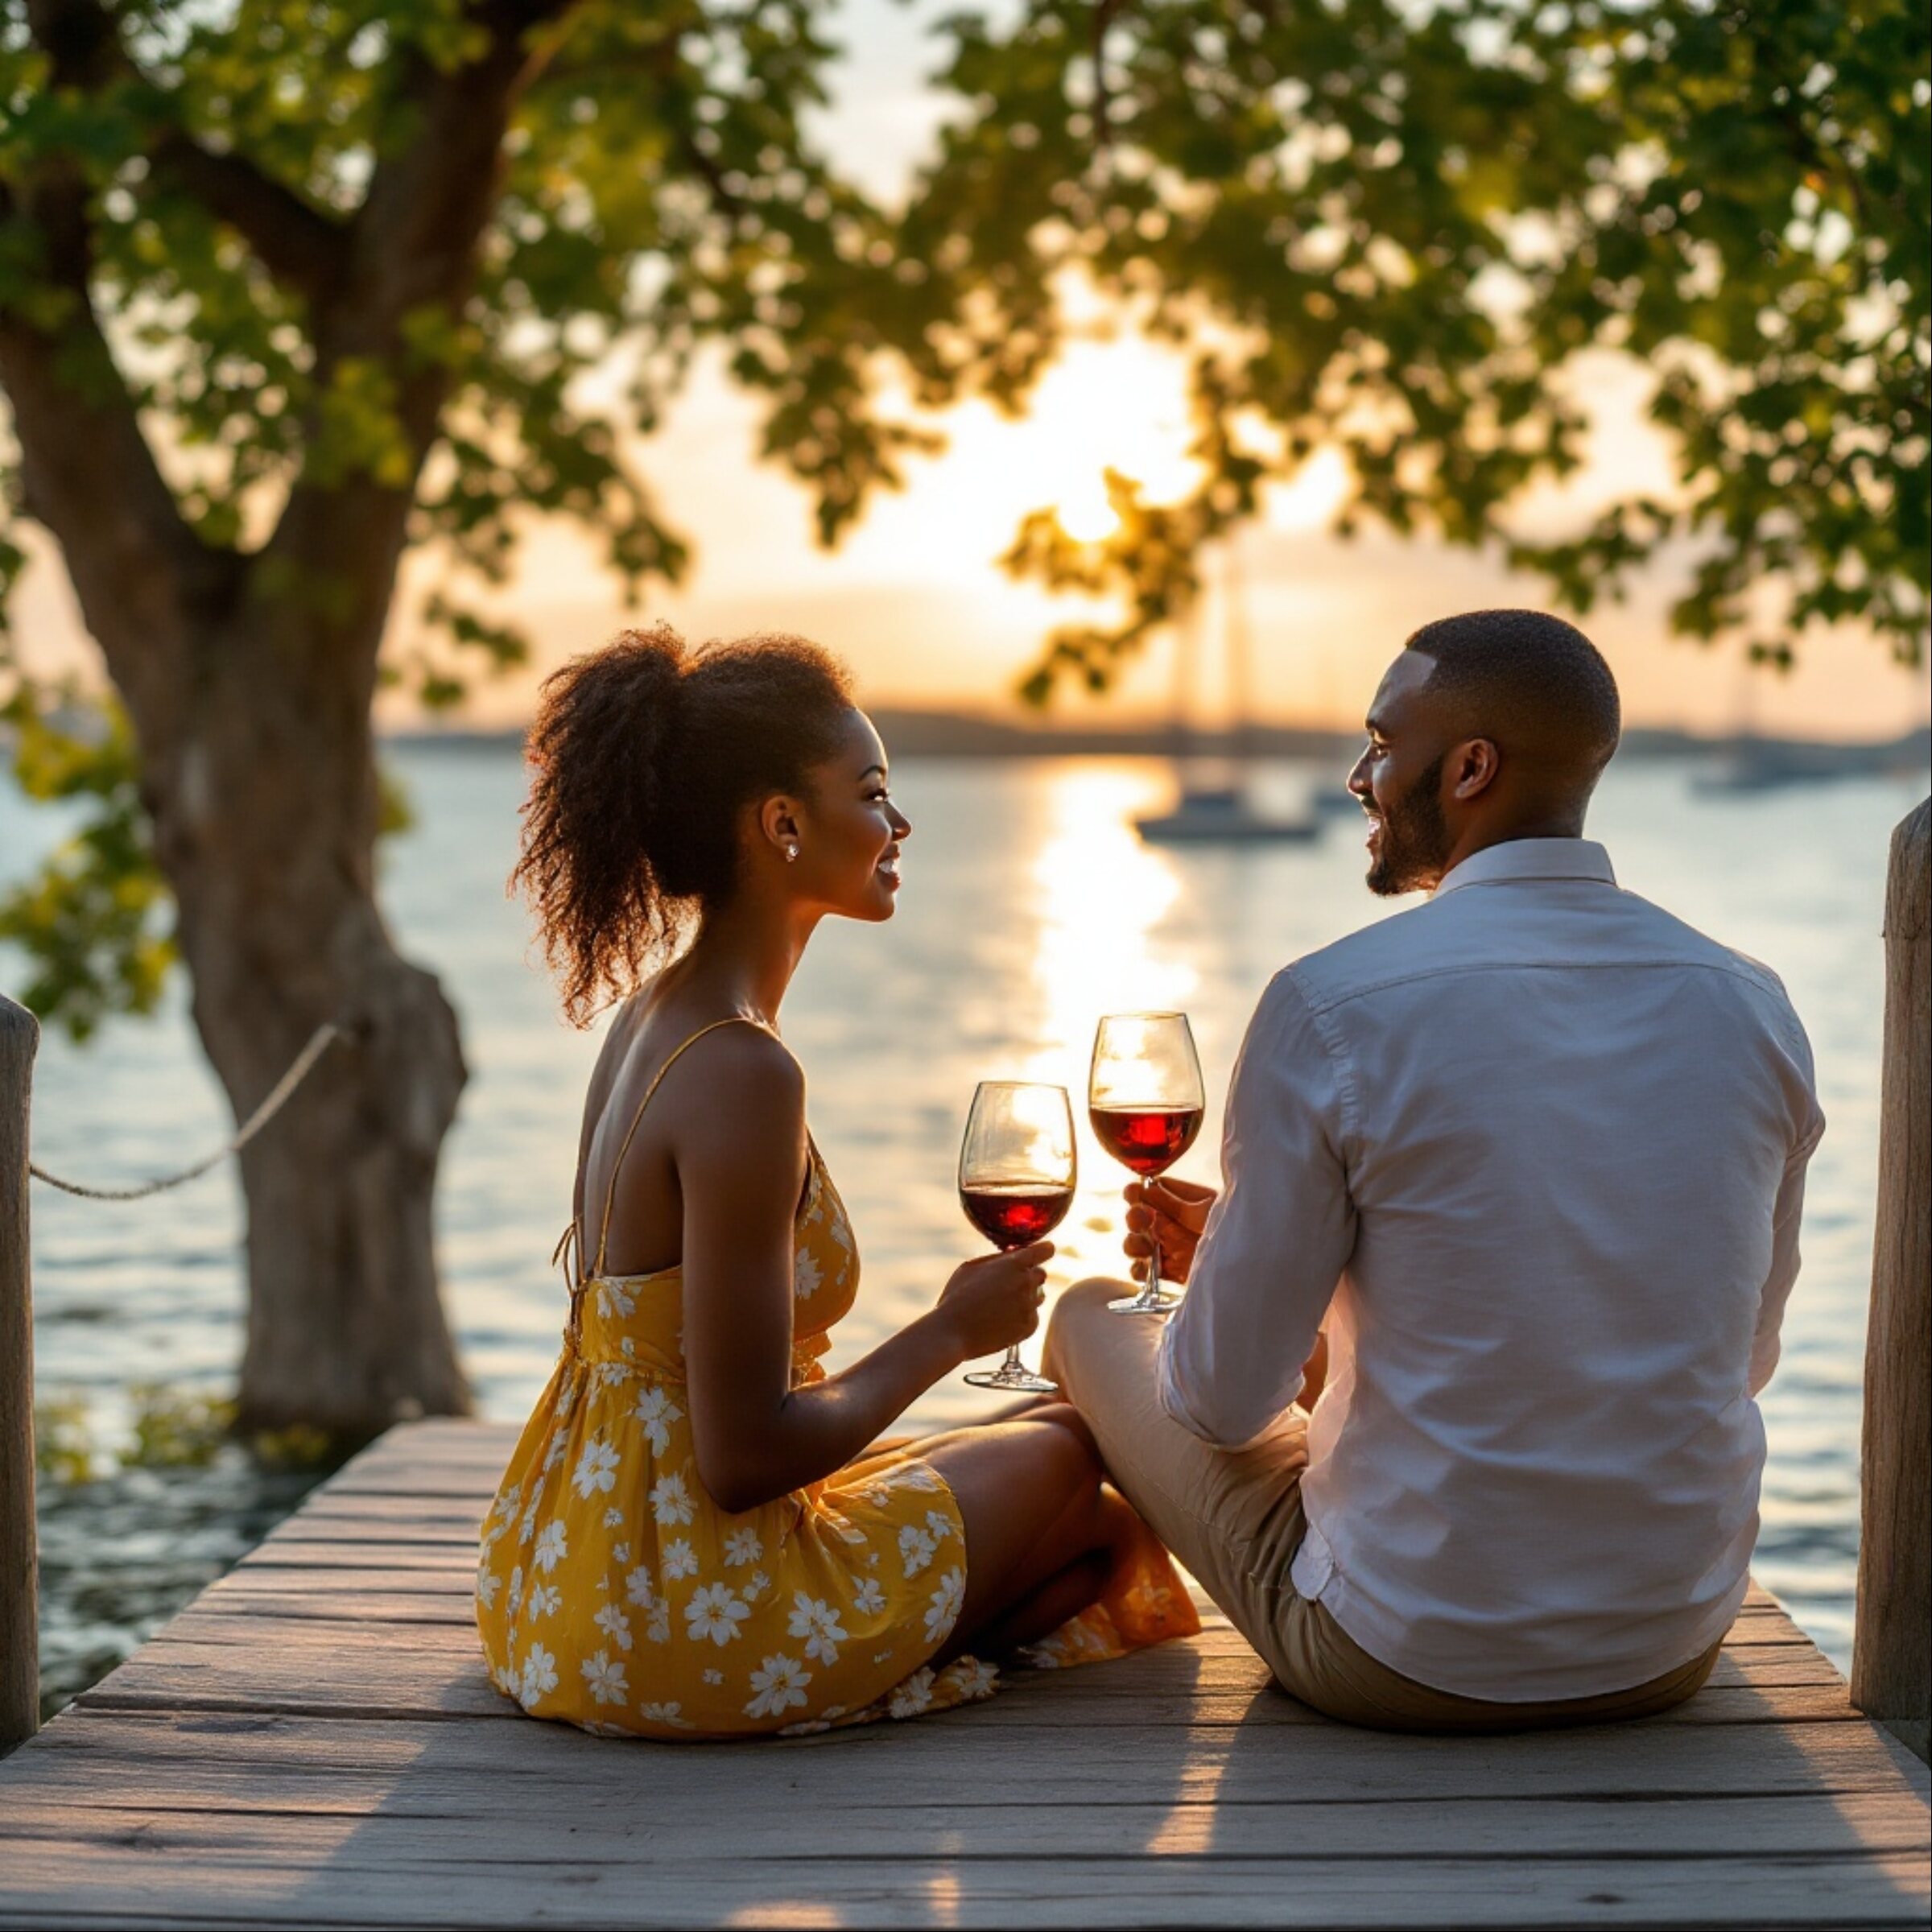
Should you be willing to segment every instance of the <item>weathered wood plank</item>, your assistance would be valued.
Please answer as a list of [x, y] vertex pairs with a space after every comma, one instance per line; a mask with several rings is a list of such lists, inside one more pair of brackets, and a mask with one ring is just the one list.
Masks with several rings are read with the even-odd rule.
[[387, 1718], [73, 1710], [63, 1713], [34, 1748], [43, 1762], [60, 1751], [86, 1755], [102, 1778], [123, 1761], [159, 1781], [186, 1763], [233, 1765], [239, 1778], [275, 1777], [284, 1769], [378, 1771], [402, 1778], [428, 1766], [561, 1789], [694, 1791], [760, 1817], [808, 1792], [814, 1801], [851, 1808], [936, 1794], [948, 1802], [1181, 1802], [1320, 1805], [1357, 1799], [1404, 1806], [1473, 1799], [1595, 1799], [1611, 1808], [1646, 1798], [1789, 1796], [1908, 1790], [1925, 1799], [1926, 1769], [1867, 1724], [1818, 1725], [1740, 1738], [1719, 1728], [1665, 1734], [1646, 1724], [1483, 1740], [1396, 1738], [1334, 1725], [1149, 1738], [1125, 1757], [1117, 1733], [1054, 1728], [1047, 1720], [1021, 1732], [986, 1728], [975, 1711], [766, 1745], [662, 1745], [588, 1738], [560, 1725], [525, 1724], [509, 1745], [499, 1725], [460, 1717], [435, 1724]]
[[[1067, 1801], [1046, 1806], [980, 1797], [888, 1796], [860, 1805], [840, 1803], [835, 1790], [762, 1817], [749, 1857], [816, 1860], [897, 1856], [910, 1845], [947, 1843], [950, 1856], [1116, 1856], [1136, 1846], [1154, 1855], [1226, 1857], [1623, 1856], [1640, 1844], [1645, 1856], [1698, 1856], [1910, 1852], [1929, 1849], [1925, 1810], [1903, 1791], [1747, 1798], [1633, 1799], [1626, 1808], [1587, 1800], [1438, 1798], [1424, 1808], [1365, 1800], [1232, 1803], [1199, 1798]], [[390, 1836], [425, 1821], [487, 1830], [506, 1858], [521, 1844], [533, 1863], [549, 1862], [559, 1815], [567, 1815], [574, 1848], [583, 1856], [687, 1853], [734, 1794], [727, 1768], [667, 1794], [660, 1763], [592, 1787], [506, 1780], [487, 1769], [413, 1765], [404, 1778], [360, 1766], [238, 1778], [233, 1766], [191, 1760], [171, 1765], [164, 1786], [138, 1789], [126, 1777], [102, 1786], [97, 1766], [85, 1754], [64, 1760], [0, 1814], [0, 1844], [70, 1832], [80, 1842], [113, 1842], [142, 1822], [264, 1815], [361, 1818]]]
[[[512, 1926], [559, 1922], [581, 1927], [786, 1925], [1092, 1927], [1099, 1905], [1110, 1924], [1128, 1926], [1489, 1928], [1567, 1923], [1799, 1927], [1923, 1926], [1927, 1895], [1923, 1863], [1916, 1854], [1624, 1860], [1384, 1860], [1366, 1880], [1361, 1861], [1265, 1858], [1207, 1861], [1190, 1856], [966, 1860], [926, 1855], [799, 1864], [736, 1856], [655, 1858], [646, 1853], [584, 1861], [560, 1829], [547, 1864], [496, 1857], [488, 1838], [453, 1830], [440, 1840], [410, 1835], [386, 1856], [356, 1821], [258, 1818], [217, 1834], [167, 1819], [89, 1848], [86, 1892], [73, 1885], [71, 1846], [62, 1838], [10, 1843], [11, 1893], [0, 1923]], [[171, 1875], [188, 1864], [222, 1872], [222, 1884], [188, 1897]]]

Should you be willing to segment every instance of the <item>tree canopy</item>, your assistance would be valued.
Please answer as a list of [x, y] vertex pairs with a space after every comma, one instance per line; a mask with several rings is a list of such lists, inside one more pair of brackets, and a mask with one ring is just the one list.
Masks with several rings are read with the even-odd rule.
[[[1069, 280], [1087, 281], [1189, 359], [1200, 484], [1177, 503], [1111, 478], [1118, 530], [1080, 542], [1043, 506], [1017, 535], [1009, 568], [1116, 599], [1114, 617], [1055, 634], [1029, 687], [1042, 699], [1067, 675], [1097, 687], [1198, 592], [1199, 555], [1324, 445], [1344, 452], [1352, 483], [1339, 520], [1492, 546], [1582, 610], [1662, 553], [1690, 572], [1672, 621], [1696, 638], [1735, 632], [1774, 662], [1827, 625], [1864, 624], [1907, 662], [1923, 653], [1928, 602], [1928, 23], [1907, 0], [1819, 9], [1806, 0], [1040, 0], [960, 9], [939, 29], [954, 115], [902, 208], [877, 206], [829, 166], [807, 134], [833, 52], [828, 0], [399, 0], [354, 6], [317, 0], [0, 0], [0, 367], [17, 433], [0, 458], [12, 514], [47, 523], [80, 579], [114, 519], [150, 532], [198, 609], [254, 605], [370, 619], [386, 642], [378, 668], [435, 708], [461, 698], [467, 667], [518, 662], [527, 643], [485, 597], [511, 579], [520, 533], [548, 516], [588, 529], [627, 588], [679, 578], [690, 558], [636, 460], [708, 341], [764, 403], [762, 449], [809, 490], [828, 544], [935, 436], [930, 410], [976, 391], [1017, 410], [1062, 345]], [[153, 994], [155, 894], [140, 885], [139, 760], [119, 728], [90, 757], [15, 671], [10, 702], [29, 787], [97, 796], [97, 830], [0, 915], [40, 964], [37, 1002], [79, 1018]], [[1608, 346], [1656, 372], [1653, 415], [1678, 453], [1673, 495], [1620, 503], [1563, 542], [1533, 541], [1511, 522], [1526, 485], [1577, 466], [1590, 411], [1575, 359]], [[118, 687], [187, 674], [159, 650], [103, 641]], [[395, 554], [436, 559], [415, 609], [389, 615]], [[93, 501], [52, 451], [63, 422], [94, 465]], [[364, 519], [364, 555], [318, 539]], [[0, 529], [0, 592], [23, 553]]]

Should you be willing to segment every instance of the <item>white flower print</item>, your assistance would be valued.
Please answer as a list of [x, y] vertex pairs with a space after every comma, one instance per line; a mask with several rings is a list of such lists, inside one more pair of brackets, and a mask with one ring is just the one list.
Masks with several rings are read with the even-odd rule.
[[684, 1413], [671, 1400], [667, 1392], [661, 1387], [648, 1386], [639, 1390], [633, 1411], [654, 1451], [662, 1455], [669, 1448], [670, 1426], [682, 1419]]
[[671, 1637], [670, 1604], [661, 1598], [650, 1611], [646, 1627], [646, 1635], [652, 1643], [667, 1644]]
[[545, 1526], [538, 1538], [533, 1557], [534, 1563], [547, 1575], [553, 1572], [568, 1554], [565, 1530], [561, 1524], [553, 1521]]
[[724, 1681], [723, 1672], [716, 1669], [707, 1669], [702, 1674], [703, 1681], [708, 1686], [721, 1686]]
[[899, 1486], [918, 1492], [935, 1492], [943, 1488], [943, 1482], [936, 1472], [923, 1463], [908, 1462], [892, 1472], [892, 1478]]
[[574, 1405], [576, 1390], [574, 1379], [567, 1379], [561, 1388], [552, 1411], [554, 1418], [559, 1420], [568, 1418]]
[[621, 1527], [624, 1520], [623, 1511], [619, 1508], [613, 1505], [606, 1508], [602, 1520], [602, 1527], [608, 1530]]
[[646, 1611], [651, 1608], [655, 1600], [653, 1579], [647, 1567], [640, 1566], [631, 1570], [626, 1579], [626, 1599], [634, 1606]]
[[521, 1608], [524, 1590], [524, 1573], [521, 1566], [514, 1567], [510, 1581], [506, 1606], [506, 1614], [514, 1622]]
[[945, 1674], [958, 1691], [962, 1701], [981, 1701], [993, 1695], [999, 1674], [997, 1667], [976, 1657], [966, 1657], [957, 1659], [947, 1669]]
[[862, 1581], [853, 1599], [855, 1610], [862, 1615], [871, 1616], [878, 1614], [885, 1608], [885, 1594], [877, 1578], [869, 1577]]
[[709, 1639], [721, 1648], [739, 1635], [737, 1625], [750, 1616], [750, 1608], [727, 1585], [714, 1584], [699, 1587], [686, 1608], [688, 1636], [694, 1641]]
[[804, 1670], [797, 1660], [781, 1654], [765, 1657], [762, 1668], [753, 1672], [749, 1681], [756, 1695], [744, 1707], [746, 1714], [757, 1719], [777, 1715], [792, 1706], [804, 1706], [806, 1699], [803, 1686], [811, 1682], [811, 1674]]
[[554, 1614], [561, 1608], [561, 1591], [557, 1587], [540, 1583], [533, 1585], [529, 1592], [526, 1616], [528, 1621]]
[[597, 1283], [596, 1295], [597, 1310], [602, 1319], [611, 1319], [628, 1317], [634, 1312], [636, 1300], [635, 1290], [620, 1282], [605, 1278]]
[[795, 1264], [795, 1297], [800, 1301], [809, 1299], [823, 1284], [823, 1273], [816, 1260], [807, 1249], [801, 1248], [797, 1251]]
[[486, 1563], [495, 1546], [504, 1533], [504, 1525], [486, 1528], [481, 1534], [479, 1541], [479, 1565]]
[[600, 1649], [593, 1657], [582, 1661], [580, 1668], [592, 1699], [600, 1706], [625, 1701], [630, 1694], [624, 1664], [613, 1661], [606, 1650]]
[[630, 1564], [632, 1551], [628, 1541], [614, 1542], [612, 1547], [612, 1562], [620, 1567]]
[[691, 1722], [681, 1715], [681, 1701], [650, 1702], [640, 1705], [638, 1714], [645, 1721], [672, 1728], [691, 1729]]
[[502, 1580], [493, 1572], [481, 1571], [477, 1577], [476, 1589], [477, 1600], [481, 1608], [486, 1610], [493, 1608]]
[[762, 1570], [755, 1571], [743, 1587], [744, 1594], [748, 1600], [762, 1593], [768, 1585], [769, 1579]]
[[928, 1510], [926, 1519], [927, 1525], [936, 1542], [944, 1540], [954, 1533], [953, 1521], [945, 1513], [937, 1509]]
[[587, 1499], [595, 1492], [609, 1493], [614, 1487], [619, 1458], [614, 1446], [594, 1435], [583, 1447], [572, 1482], [579, 1496]]
[[538, 1499], [533, 1498], [526, 1507], [518, 1526], [518, 1539], [520, 1543], [528, 1543], [534, 1535], [539, 1504]]
[[694, 1505], [687, 1486], [680, 1474], [667, 1474], [657, 1480], [648, 1496], [657, 1521], [660, 1525], [690, 1525], [694, 1520]]
[[532, 1644], [524, 1660], [520, 1688], [521, 1700], [527, 1706], [542, 1695], [556, 1689], [558, 1683], [555, 1656], [539, 1644]]
[[914, 1525], [906, 1525], [900, 1530], [898, 1542], [905, 1576], [910, 1578], [918, 1575], [931, 1563], [936, 1552], [935, 1539]]
[[568, 1446], [568, 1436], [565, 1431], [559, 1430], [549, 1439], [542, 1468], [543, 1472], [547, 1474], [562, 1460]]
[[805, 1656], [832, 1666], [838, 1662], [838, 1645], [848, 1637], [832, 1605], [802, 1591], [795, 1593], [788, 1625], [789, 1635], [806, 1639]]
[[956, 1567], [943, 1575], [930, 1600], [924, 1621], [927, 1640], [936, 1644], [949, 1635], [956, 1623], [963, 1602], [966, 1577], [963, 1568]]
[[522, 1488], [520, 1484], [513, 1484], [507, 1488], [497, 1499], [492, 1513], [493, 1516], [506, 1522], [515, 1515], [522, 1501]]
[[592, 1621], [624, 1652], [629, 1652], [634, 1645], [630, 1620], [617, 1605], [611, 1604], [602, 1606], [596, 1613]]
[[727, 1532], [724, 1540], [724, 1559], [728, 1567], [738, 1567], [758, 1562], [764, 1554], [762, 1539], [754, 1528], [745, 1527]]
[[909, 1718], [927, 1711], [931, 1706], [934, 1672], [930, 1667], [921, 1669], [893, 1690], [889, 1702], [889, 1715], [894, 1719]]
[[696, 1575], [700, 1566], [690, 1542], [682, 1538], [671, 1540], [664, 1546], [662, 1554], [661, 1571], [663, 1580], [667, 1583]]

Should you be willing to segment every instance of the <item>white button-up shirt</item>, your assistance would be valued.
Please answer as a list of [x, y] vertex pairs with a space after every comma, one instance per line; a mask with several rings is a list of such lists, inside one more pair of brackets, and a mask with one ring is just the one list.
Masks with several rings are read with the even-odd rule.
[[1617, 886], [1600, 844], [1545, 838], [1491, 846], [1453, 869], [1430, 900], [1296, 962], [1272, 981], [1249, 1029], [1226, 1106], [1223, 1188], [1160, 1352], [1161, 1398], [1169, 1415], [1210, 1443], [1241, 1446], [1266, 1433], [1298, 1396], [1301, 1368], [1326, 1317], [1331, 1367], [1309, 1426], [1306, 1537], [1290, 1574], [1370, 1654], [1423, 1685], [1488, 1701], [1580, 1698], [1635, 1686], [1694, 1658], [1721, 1637], [1742, 1601], [1755, 1535], [1765, 1438], [1755, 1397], [1776, 1364], [1781, 1315], [1797, 1274], [1804, 1168], [1823, 1129], [1807, 1039], [1776, 976]]

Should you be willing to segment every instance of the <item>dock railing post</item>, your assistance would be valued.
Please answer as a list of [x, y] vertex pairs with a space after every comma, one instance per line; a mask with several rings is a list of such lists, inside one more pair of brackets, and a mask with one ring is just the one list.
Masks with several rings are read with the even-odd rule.
[[35, 1734], [39, 1715], [38, 1606], [31, 1283], [28, 1234], [29, 1111], [32, 1068], [39, 1038], [39, 1023], [27, 1010], [0, 993], [0, 1757]]
[[1932, 799], [1902, 820], [1892, 840], [1884, 927], [1887, 973], [1878, 1198], [1870, 1319], [1864, 1375], [1860, 1542], [1851, 1700], [1926, 1759], [1932, 1709]]

